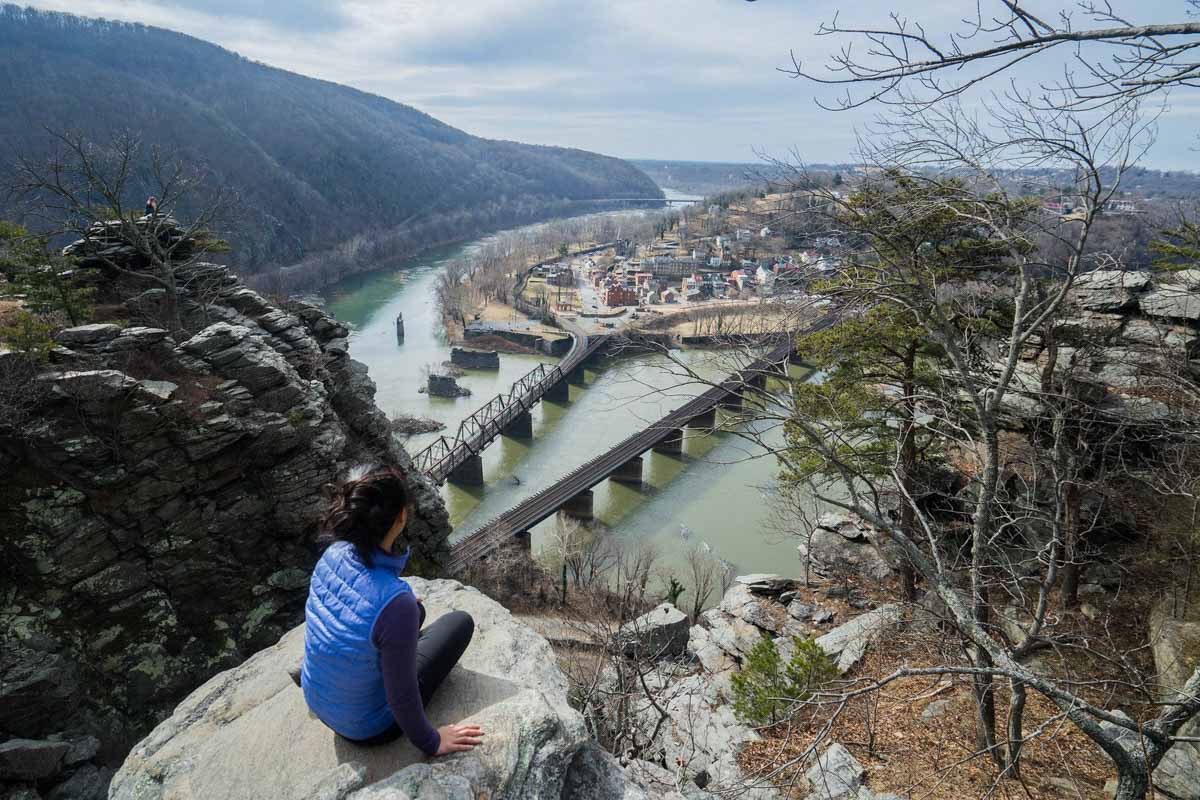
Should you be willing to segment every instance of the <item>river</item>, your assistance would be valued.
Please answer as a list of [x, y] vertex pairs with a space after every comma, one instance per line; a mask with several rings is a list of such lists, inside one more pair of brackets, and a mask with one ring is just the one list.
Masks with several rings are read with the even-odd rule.
[[[687, 551], [698, 546], [733, 565], [738, 572], [794, 572], [800, 568], [794, 542], [770, 531], [771, 498], [777, 464], [734, 433], [688, 437], [682, 457], [646, 453], [641, 489], [605, 481], [594, 488], [594, 513], [622, 543], [654, 545], [664, 570], [682, 571]], [[501, 437], [484, 451], [484, 489], [445, 485], [442, 491], [458, 537], [548, 485], [704, 389], [700, 385], [683, 386], [664, 355], [642, 355], [606, 359], [587, 371], [585, 387], [571, 386], [568, 404], [538, 403], [533, 412], [534, 439], [522, 441]], [[538, 363], [553, 358], [502, 354], [500, 371], [470, 371], [458, 382], [472, 391], [472, 397], [445, 399], [417, 393], [423, 382], [422, 366], [449, 358], [449, 344], [441, 333], [433, 301], [433, 288], [438, 272], [448, 260], [469, 255], [487, 239], [432, 252], [399, 268], [351, 277], [326, 292], [329, 312], [351, 326], [350, 352], [367, 366], [378, 387], [377, 402], [386, 413], [431, 417], [444, 423], [451, 434], [459, 422]], [[674, 353], [706, 377], [717, 377], [728, 371], [727, 357], [719, 353], [691, 350]], [[533, 551], [537, 552], [555, 523], [552, 517], [533, 530]], [[438, 433], [412, 437], [406, 444], [412, 453], [433, 440]], [[404, 314], [406, 337], [397, 343], [393, 321], [398, 313]]]

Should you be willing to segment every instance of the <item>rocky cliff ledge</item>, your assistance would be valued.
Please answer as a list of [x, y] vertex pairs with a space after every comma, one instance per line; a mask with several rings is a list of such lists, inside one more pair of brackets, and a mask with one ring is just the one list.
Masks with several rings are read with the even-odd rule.
[[[316, 550], [313, 540], [323, 484], [337, 479], [350, 464], [365, 460], [408, 466], [409, 458], [392, 436], [364, 367], [347, 356], [347, 329], [313, 305], [277, 305], [243, 286], [223, 267], [202, 263], [176, 269], [183, 329], [171, 332], [155, 325], [163, 291], [119, 276], [96, 275], [98, 323], [60, 330], [47, 363], [34, 364], [0, 348], [0, 375], [22, 375], [23, 405], [0, 416], [0, 636], [0, 742], [23, 740], [22, 752], [58, 753], [33, 775], [0, 768], [0, 795], [14, 784], [45, 793], [88, 763], [100, 798], [110, 768], [196, 685], [272, 643], [299, 621]], [[446, 511], [433, 486], [416, 476], [415, 563], [438, 556], [449, 532]]]
[[485, 743], [472, 752], [429, 760], [404, 739], [383, 747], [363, 748], [340, 739], [307, 711], [301, 691], [287, 674], [302, 658], [303, 628], [297, 628], [238, 668], [217, 675], [192, 694], [132, 752], [113, 781], [110, 800], [407, 800], [411, 799], [468, 800], [488, 798], [615, 800], [682, 796], [651, 791], [625, 776], [612, 758], [589, 741], [581, 715], [568, 705], [566, 681], [547, 642], [477, 590], [452, 581], [410, 579], [415, 593], [424, 599], [430, 621], [455, 608], [469, 612], [476, 622], [475, 639], [427, 709], [434, 725], [470, 721], [485, 728]]

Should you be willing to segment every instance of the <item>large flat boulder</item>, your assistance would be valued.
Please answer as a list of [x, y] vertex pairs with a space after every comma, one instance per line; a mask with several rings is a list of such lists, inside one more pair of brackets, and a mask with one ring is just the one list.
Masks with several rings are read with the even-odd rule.
[[840, 671], [846, 672], [861, 660], [869, 646], [894, 627], [901, 621], [903, 610], [898, 604], [887, 604], [854, 618], [815, 640], [817, 644], [835, 661]]
[[621, 626], [614, 638], [615, 647], [628, 655], [656, 658], [680, 655], [687, 649], [690, 625], [687, 615], [671, 604], [665, 602], [645, 614]]
[[1151, 316], [1192, 321], [1200, 320], [1200, 296], [1195, 287], [1182, 283], [1174, 283], [1163, 285], [1141, 297], [1139, 303], [1142, 312]]
[[1127, 307], [1147, 285], [1150, 279], [1150, 274], [1146, 272], [1133, 272], [1121, 270], [1097, 270], [1079, 276], [1075, 282], [1073, 291], [1076, 300], [1083, 308], [1100, 311], [1113, 311]]
[[287, 671], [302, 657], [303, 626], [235, 669], [221, 673], [196, 690], [130, 754], [113, 781], [110, 800], [345, 800], [422, 798], [561, 798], [570, 765], [588, 738], [580, 715], [567, 704], [567, 684], [546, 641], [510, 616], [508, 611], [476, 590], [453, 581], [409, 579], [416, 594], [423, 597], [430, 621], [455, 608], [469, 612], [476, 622], [476, 637], [427, 710], [434, 725], [469, 721], [485, 728], [485, 744], [470, 753], [429, 759], [405, 739], [372, 749], [341, 740], [311, 714]]

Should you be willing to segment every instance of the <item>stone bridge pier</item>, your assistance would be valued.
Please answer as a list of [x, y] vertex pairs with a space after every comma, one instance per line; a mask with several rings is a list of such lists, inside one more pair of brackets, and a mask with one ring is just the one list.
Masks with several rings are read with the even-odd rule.
[[658, 443], [654, 445], [652, 449], [656, 452], [671, 455], [680, 455], [683, 449], [684, 433], [683, 429], [674, 429], [662, 440]]
[[642, 483], [643, 465], [643, 459], [640, 455], [629, 460], [619, 467], [609, 476], [612, 481], [623, 484], [634, 486], [640, 486]]
[[583, 521], [590, 521], [594, 518], [593, 511], [593, 493], [590, 489], [586, 489], [570, 499], [561, 507], [560, 512], [571, 518]]
[[502, 435], [516, 439], [529, 439], [533, 438], [533, 434], [532, 417], [530, 411], [523, 411], [518, 415], [502, 429]]
[[716, 427], [716, 408], [713, 407], [688, 420], [687, 425], [690, 428], [707, 431], [713, 431]]
[[484, 486], [483, 467], [482, 457], [478, 454], [473, 454], [451, 472], [447, 479], [451, 482], [465, 486]]

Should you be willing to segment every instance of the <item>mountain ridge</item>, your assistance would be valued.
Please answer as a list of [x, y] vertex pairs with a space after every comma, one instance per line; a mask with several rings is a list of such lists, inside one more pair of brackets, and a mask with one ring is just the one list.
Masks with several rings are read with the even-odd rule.
[[362, 90], [267, 65], [196, 37], [138, 23], [116, 22], [8, 5], [0, 6], [0, 157], [49, 154], [49, 138], [42, 129], [77, 130], [100, 142], [125, 129], [144, 130], [147, 140], [209, 168], [213, 179], [237, 189], [245, 204], [228, 236], [236, 247], [235, 261], [250, 274], [301, 260], [365, 233], [416, 224], [446, 228], [422, 233], [434, 241], [467, 237], [503, 225], [525, 223], [577, 210], [588, 201], [612, 197], [661, 197], [661, 189], [639, 169], [622, 160], [582, 150], [477, 138], [417, 109]]

